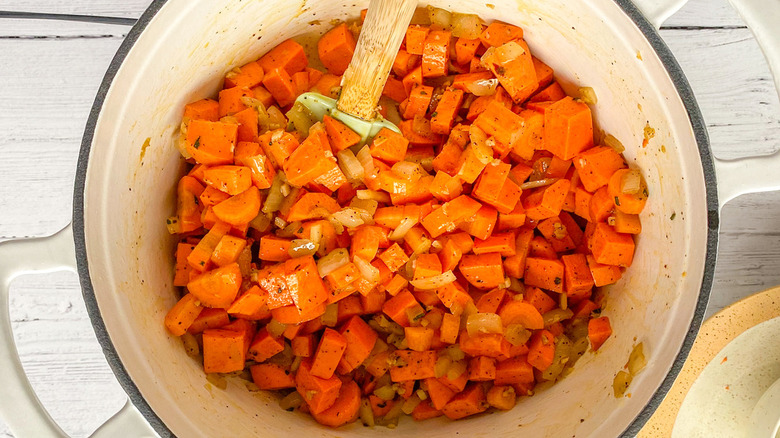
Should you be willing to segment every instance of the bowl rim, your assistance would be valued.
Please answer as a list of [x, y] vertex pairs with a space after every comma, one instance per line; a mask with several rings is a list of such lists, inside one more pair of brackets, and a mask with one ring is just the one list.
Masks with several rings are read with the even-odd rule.
[[[661, 403], [681, 370], [692, 347], [699, 329], [703, 321], [713, 282], [717, 251], [719, 223], [719, 209], [717, 195], [716, 178], [708, 134], [700, 109], [686, 76], [673, 54], [656, 29], [630, 0], [613, 0], [634, 23], [657, 54], [668, 74], [687, 112], [698, 148], [702, 166], [706, 192], [707, 225], [706, 253], [702, 280], [698, 299], [690, 325], [676, 357], [661, 384], [641, 411], [619, 436], [632, 437], [636, 436]], [[78, 273], [86, 308], [97, 338], [110, 367], [133, 404], [161, 437], [176, 437], [147, 402], [125, 368], [109, 335], [102, 317], [90, 276], [86, 246], [84, 222], [84, 193], [86, 185], [88, 163], [97, 122], [109, 90], [117, 73], [128, 54], [147, 26], [168, 0], [153, 0], [130, 30], [114, 56], [103, 78], [90, 111], [82, 139], [75, 177], [73, 203], [73, 229]]]

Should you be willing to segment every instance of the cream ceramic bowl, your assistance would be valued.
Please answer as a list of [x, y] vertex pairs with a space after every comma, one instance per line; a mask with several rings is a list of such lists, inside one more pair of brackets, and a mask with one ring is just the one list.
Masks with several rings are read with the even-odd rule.
[[[176, 300], [171, 278], [174, 241], [162, 224], [175, 209], [175, 181], [184, 165], [174, 145], [184, 103], [216, 94], [227, 71], [257, 57], [290, 36], [324, 30], [333, 19], [354, 19], [367, 4], [367, 0], [232, 0], [218, 1], [173, 0], [154, 2], [128, 36], [107, 73], [88, 124], [79, 161], [73, 229], [80, 277], [90, 315], [109, 361], [135, 406], [159, 435], [187, 437], [258, 436], [356, 437], [363, 436], [488, 437], [523, 436], [568, 437], [635, 435], [660, 402], [683, 363], [704, 314], [714, 270], [719, 208], [713, 163], [703, 122], [684, 75], [652, 26], [632, 3], [625, 0], [434, 0], [429, 4], [521, 26], [534, 54], [554, 68], [565, 89], [592, 86], [599, 99], [593, 110], [598, 125], [627, 145], [625, 155], [630, 165], [641, 168], [652, 196], [642, 217], [643, 227], [633, 265], [619, 283], [609, 288], [605, 313], [611, 320], [615, 334], [597, 354], [587, 353], [567, 377], [549, 389], [522, 400], [514, 410], [453, 422], [441, 418], [422, 422], [402, 421], [397, 429], [368, 429], [356, 424], [335, 430], [319, 426], [307, 415], [282, 411], [274, 395], [249, 393], [241, 383], [231, 382], [225, 392], [206, 385], [202, 367], [186, 355], [180, 341], [166, 333], [161, 320]], [[0, 379], [14, 403], [0, 403], [0, 411], [18, 436], [61, 436], [61, 431], [51, 421], [20, 421], [32, 411], [46, 418], [18, 366]], [[49, 269], [72, 263], [72, 252], [57, 252], [70, 241], [69, 229], [48, 240], [18, 243], [3, 247], [11, 268]], [[628, 389], [632, 397], [614, 398], [611, 383], [636, 343], [643, 342], [649, 363]], [[97, 435], [103, 436], [151, 433], [129, 405]], [[722, 201], [746, 190], [777, 187], [768, 171], [766, 179], [754, 178], [757, 187], [730, 184], [720, 192]], [[674, 5], [646, 2], [645, 9], [658, 22]], [[769, 161], [753, 159], [748, 165], [768, 169], [779, 164], [776, 156]], [[642, 148], [646, 126], [654, 129], [656, 135]], [[746, 164], [724, 166], [730, 178]], [[13, 366], [15, 351], [12, 344], [3, 350]]]

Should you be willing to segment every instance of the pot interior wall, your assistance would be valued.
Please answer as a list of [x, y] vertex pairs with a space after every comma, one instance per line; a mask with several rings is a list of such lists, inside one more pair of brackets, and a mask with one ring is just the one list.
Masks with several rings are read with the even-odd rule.
[[[611, 319], [615, 334], [597, 354], [587, 353], [577, 364], [573, 373], [554, 386], [520, 402], [511, 412], [485, 415], [455, 423], [440, 419], [417, 423], [406, 418], [394, 432], [383, 428], [367, 429], [357, 424], [335, 431], [320, 427], [306, 415], [281, 411], [273, 394], [248, 392], [240, 380], [231, 380], [224, 391], [207, 384], [200, 365], [186, 355], [180, 341], [163, 330], [162, 318], [175, 301], [172, 283], [173, 239], [167, 233], [164, 222], [175, 210], [175, 181], [184, 168], [174, 145], [184, 103], [215, 95], [225, 72], [253, 59], [285, 39], [300, 34], [322, 32], [333, 19], [355, 18], [368, 1], [321, 0], [315, 1], [230, 0], [224, 2], [168, 0], [127, 56], [107, 95], [92, 144], [85, 195], [85, 229], [90, 272], [103, 320], [126, 370], [157, 414], [177, 436], [288, 436], [305, 430], [308, 437], [419, 434], [430, 437], [471, 436], [613, 436], [620, 434], [640, 412], [665, 377], [681, 345], [693, 315], [703, 275], [707, 223], [704, 182], [697, 147], [686, 111], [659, 59], [634, 24], [612, 0], [492, 0], [492, 5], [477, 0], [433, 1], [432, 5], [520, 25], [535, 55], [553, 67], [559, 79], [571, 93], [579, 86], [593, 86], [599, 101], [593, 108], [599, 126], [623, 142], [629, 163], [642, 169], [652, 195], [642, 218], [643, 228], [633, 266], [616, 286], [609, 288], [604, 313]], [[614, 398], [611, 386], [613, 377], [625, 364], [633, 345], [643, 341], [649, 365], [630, 387], [631, 398]], [[642, 146], [646, 126], [655, 128], [655, 136]]]

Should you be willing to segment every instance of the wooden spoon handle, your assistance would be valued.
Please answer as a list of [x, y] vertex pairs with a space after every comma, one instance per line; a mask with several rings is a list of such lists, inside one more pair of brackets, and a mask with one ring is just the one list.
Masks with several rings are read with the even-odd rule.
[[417, 0], [371, 0], [365, 21], [362, 28], [353, 57], [343, 77], [341, 94], [337, 106], [339, 110], [366, 120], [373, 120], [376, 115], [376, 108], [391, 68], [417, 4]]

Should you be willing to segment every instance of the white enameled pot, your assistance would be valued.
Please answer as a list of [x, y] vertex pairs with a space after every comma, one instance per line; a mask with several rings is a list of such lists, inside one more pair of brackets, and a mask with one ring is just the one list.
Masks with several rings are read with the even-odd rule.
[[[356, 423], [335, 431], [318, 425], [306, 415], [281, 411], [273, 394], [248, 392], [242, 384], [230, 383], [225, 391], [206, 387], [202, 367], [186, 355], [179, 340], [166, 333], [161, 320], [175, 301], [171, 275], [174, 239], [167, 233], [163, 222], [175, 209], [175, 182], [184, 165], [174, 145], [184, 103], [215, 94], [226, 71], [253, 59], [291, 36], [325, 29], [333, 19], [355, 18], [368, 0], [156, 0], [140, 19], [118, 52], [101, 87], [84, 136], [74, 198], [74, 225], [51, 238], [0, 245], [0, 289], [5, 295], [11, 278], [19, 273], [74, 267], [73, 238], [75, 234], [76, 260], [87, 307], [108, 360], [132, 401], [94, 436], [138, 436], [154, 434], [188, 437], [357, 437], [361, 436], [490, 437], [520, 436], [551, 437], [610, 437], [635, 434], [657, 407], [683, 363], [705, 311], [714, 269], [720, 204], [743, 192], [780, 189], [780, 155], [713, 164], [702, 118], [684, 76], [654, 29], [685, 0], [641, 0], [641, 10], [627, 0], [431, 0], [431, 5], [520, 25], [534, 54], [553, 67], [564, 88], [593, 87], [599, 99], [593, 110], [598, 125], [627, 145], [625, 155], [630, 164], [643, 170], [650, 192], [634, 264], [619, 283], [609, 288], [606, 311], [615, 333], [597, 354], [587, 353], [566, 378], [505, 413], [484, 415], [458, 422], [436, 419], [423, 422], [402, 421], [397, 429], [367, 429]], [[0, 298], [3, 331], [0, 346], [1, 415], [18, 437], [65, 436], [39, 404], [20, 366], [10, 332], [7, 295]], [[780, 10], [778, 0], [735, 0], [735, 5], [753, 28], [773, 67], [780, 67], [779, 39], [771, 34]], [[649, 364], [630, 386], [631, 397], [614, 398], [611, 383], [636, 343], [643, 341]], [[652, 127], [656, 135], [642, 148], [645, 127]], [[716, 190], [714, 167], [721, 185]]]

